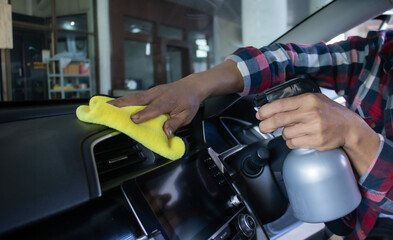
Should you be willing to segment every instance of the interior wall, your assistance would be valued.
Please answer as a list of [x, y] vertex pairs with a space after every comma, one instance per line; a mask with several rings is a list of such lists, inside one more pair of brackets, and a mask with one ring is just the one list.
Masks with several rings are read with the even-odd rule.
[[51, 16], [50, 0], [11, 0], [12, 10], [13, 12], [30, 16], [45, 17], [45, 18]]
[[214, 36], [213, 34], [214, 42], [214, 57], [215, 65], [220, 63], [224, 61], [226, 57], [232, 53], [238, 48], [243, 46], [242, 33], [240, 24], [229, 20], [218, 17], [214, 17]]
[[243, 44], [246, 46], [253, 46], [259, 48], [269, 44], [287, 30], [287, 0], [242, 0], [242, 28]]
[[62, 15], [67, 15], [71, 13], [75, 14], [76, 13], [83, 13], [89, 10], [89, 4], [90, 0], [70, 0], [66, 1], [60, 0], [56, 0], [56, 11], [57, 15], [61, 16]]
[[97, 90], [99, 94], [110, 94], [112, 87], [111, 82], [111, 43], [110, 32], [109, 25], [110, 27], [109, 14], [109, 0], [96, 0], [97, 8], [97, 33], [98, 39], [99, 59], [99, 63], [97, 64], [100, 77], [100, 84], [99, 82], [100, 89]]
[[60, 0], [56, 0], [56, 15], [59, 16], [78, 14], [82, 14], [87, 13], [88, 27], [88, 31], [90, 32], [94, 32], [94, 5], [92, 0], [66, 0], [68, 1]]
[[[130, 80], [136, 80], [141, 84], [144, 89], [154, 86], [154, 75], [153, 77], [154, 69], [152, 56], [145, 56], [146, 52], [146, 43], [133, 41], [125, 41], [124, 46], [125, 54], [124, 52], [125, 62], [125, 66], [127, 66], [125, 69], [125, 81]], [[144, 72], [139, 70], [144, 69]]]

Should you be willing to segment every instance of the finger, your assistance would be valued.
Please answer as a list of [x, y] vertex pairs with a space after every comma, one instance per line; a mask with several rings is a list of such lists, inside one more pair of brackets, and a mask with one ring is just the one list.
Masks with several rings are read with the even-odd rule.
[[298, 109], [303, 105], [308, 102], [314, 101], [317, 97], [316, 94], [310, 93], [301, 94], [301, 95], [280, 99], [274, 101], [274, 102], [266, 104], [259, 109], [258, 111], [258, 115], [259, 115], [258, 119], [263, 120], [281, 112], [293, 111]]
[[272, 132], [278, 128], [292, 126], [301, 123], [307, 122], [310, 117], [310, 114], [297, 111], [290, 111], [288, 112], [283, 112], [277, 113], [270, 117], [265, 119], [260, 122], [259, 127], [261, 132], [266, 133]]
[[168, 112], [167, 108], [166, 110], [162, 105], [152, 103], [152, 104], [146, 106], [146, 108], [131, 116], [132, 121], [135, 123], [141, 123], [154, 118], [162, 114], [164, 114]]
[[113, 105], [117, 107], [134, 106], [142, 106], [146, 105], [153, 99], [153, 95], [147, 91], [143, 91], [143, 92], [132, 93], [116, 99], [109, 101], [108, 103]]
[[335, 145], [320, 144], [320, 141], [313, 135], [305, 135], [303, 136], [294, 138], [286, 140], [286, 143], [288, 147], [292, 149], [297, 148], [301, 148], [314, 149], [320, 151], [325, 151], [337, 148], [337, 146]]
[[170, 119], [165, 122], [163, 127], [164, 129], [164, 131], [168, 138], [171, 137], [176, 130], [187, 123], [187, 121], [182, 115], [178, 115], [178, 116], [171, 117]]
[[260, 120], [263, 120], [269, 118], [278, 113], [282, 112], [291, 111], [295, 110], [299, 108], [299, 105], [295, 103], [297, 102], [292, 101], [291, 102], [292, 98], [279, 99], [271, 103], [266, 104], [259, 109], [257, 113], [259, 117], [256, 117]]
[[261, 119], [259, 115], [259, 109], [256, 113], [256, 117], [258, 120], [262, 120]]
[[313, 143], [312, 138], [313, 140], [312, 136], [308, 135], [305, 135], [303, 136], [285, 140], [287, 145], [290, 149], [300, 148], [315, 149], [316, 146]]
[[300, 123], [285, 127], [282, 132], [282, 137], [286, 140], [287, 140], [300, 137], [307, 135], [311, 135], [313, 132], [313, 131], [309, 125], [309, 124]]
[[289, 115], [289, 114], [282, 113], [278, 113], [269, 118], [262, 120], [259, 125], [259, 128], [262, 133], [268, 133], [272, 132], [278, 128], [286, 126], [290, 124], [294, 124], [293, 121]]

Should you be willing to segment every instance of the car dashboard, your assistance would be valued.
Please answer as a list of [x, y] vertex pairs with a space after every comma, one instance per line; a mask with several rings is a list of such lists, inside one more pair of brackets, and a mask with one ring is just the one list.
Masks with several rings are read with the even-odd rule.
[[120, 132], [100, 125], [83, 123], [74, 116], [76, 107], [87, 102], [64, 103], [24, 106], [16, 104], [4, 104], [0, 124], [0, 149], [1, 153], [0, 170], [0, 188], [2, 192], [0, 219], [0, 238], [5, 239], [28, 238], [39, 239], [199, 239], [276, 239], [300, 224], [291, 214], [281, 175], [282, 162], [289, 150], [278, 133], [262, 134], [258, 131], [251, 97], [240, 97], [235, 94], [206, 100], [191, 123], [179, 129], [175, 134], [183, 139], [189, 145], [186, 154], [179, 160], [171, 161], [156, 154], [139, 143]]

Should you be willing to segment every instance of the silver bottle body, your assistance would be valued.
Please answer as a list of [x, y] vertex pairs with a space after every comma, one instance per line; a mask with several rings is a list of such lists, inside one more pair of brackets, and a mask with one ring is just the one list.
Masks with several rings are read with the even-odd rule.
[[339, 218], [353, 211], [359, 204], [361, 200], [361, 195], [349, 161], [346, 155], [342, 149], [335, 149], [327, 151], [319, 151], [311, 149], [294, 149], [288, 155], [284, 163], [283, 170], [283, 176], [289, 200], [294, 211], [294, 215], [300, 220], [307, 222], [314, 223], [331, 221]]

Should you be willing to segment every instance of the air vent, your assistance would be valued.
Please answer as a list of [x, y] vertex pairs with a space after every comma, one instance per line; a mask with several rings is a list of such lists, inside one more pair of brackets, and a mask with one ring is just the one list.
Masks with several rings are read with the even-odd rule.
[[193, 135], [192, 129], [190, 125], [183, 127], [177, 130], [175, 134], [177, 136], [182, 138], [182, 139], [187, 141], [189, 149], [192, 150], [196, 148], [197, 144], [197, 143]]
[[135, 141], [129, 137], [123, 134], [119, 134], [103, 140], [95, 145], [93, 150], [95, 158], [97, 169], [101, 183], [118, 177], [126, 172], [138, 167], [140, 165], [147, 159], [139, 144]]

